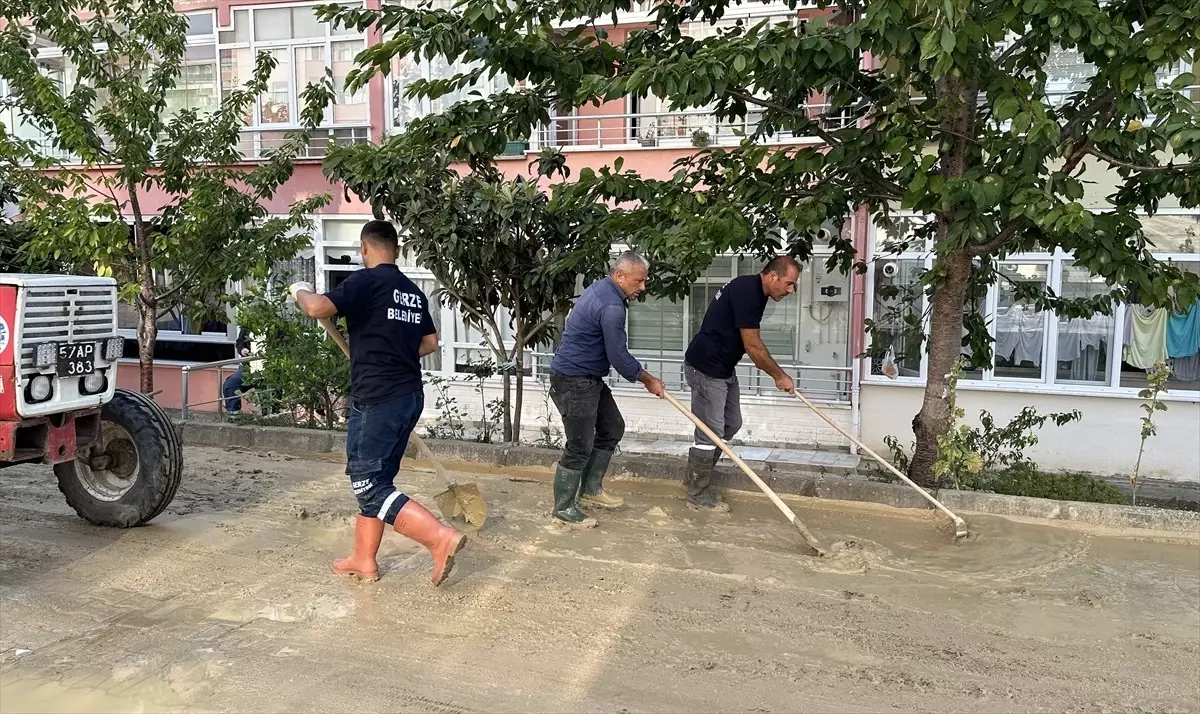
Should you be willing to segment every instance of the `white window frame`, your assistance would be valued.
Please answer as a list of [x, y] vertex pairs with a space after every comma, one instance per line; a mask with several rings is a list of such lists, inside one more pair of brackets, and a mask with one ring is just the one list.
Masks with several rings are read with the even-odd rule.
[[[1144, 386], [1122, 387], [1123, 329], [1126, 305], [1121, 303], [1115, 306], [1112, 318], [1115, 326], [1108, 351], [1106, 368], [1107, 384], [1087, 383], [1057, 379], [1058, 319], [1053, 311], [1045, 311], [1045, 326], [1043, 334], [1043, 366], [1041, 378], [1029, 379], [994, 376], [995, 355], [993, 350], [991, 367], [984, 372], [982, 379], [959, 379], [959, 388], [971, 390], [1109, 397], [1136, 398]], [[882, 260], [921, 260], [926, 270], [931, 269], [934, 257], [931, 243], [896, 254], [878, 252], [881, 229], [872, 223], [868, 238], [868, 270], [865, 276], [864, 300], [864, 317], [869, 320], [875, 315], [876, 268]], [[1047, 276], [1048, 286], [1060, 293], [1064, 266], [1076, 262], [1071, 254], [1057, 250], [1052, 253], [1023, 253], [1010, 256], [1003, 262], [1007, 264], [1045, 263], [1049, 265]], [[871, 360], [868, 356], [857, 361], [863, 383], [870, 384], [923, 387], [928, 375], [927, 343], [922, 345], [919, 377], [909, 376], [888, 377], [871, 373]], [[1200, 253], [1156, 252], [1154, 256], [1160, 260], [1193, 263], [1200, 262]], [[1200, 390], [1171, 389], [1161, 398], [1174, 401], [1200, 401]], [[996, 283], [988, 288], [986, 319], [994, 336], [994, 319], [998, 291]], [[1200, 216], [1194, 209], [1162, 208], [1155, 216]], [[920, 303], [927, 335], [929, 330], [928, 298], [923, 293]], [[914, 213], [899, 213], [901, 217], [914, 218]]]
[[[404, 131], [406, 125], [396, 124], [394, 112], [395, 102], [403, 98], [402, 94], [405, 88], [397, 88], [398, 80], [395, 73], [394, 63], [388, 75], [385, 79], [384, 88], [386, 112], [384, 118], [384, 132], [396, 133]], [[432, 65], [434, 61], [421, 57], [415, 59], [419, 67], [422, 79], [428, 80], [432, 79]], [[432, 114], [431, 107], [432, 100], [427, 97], [419, 97], [420, 109], [414, 114], [413, 119], [423, 118]], [[481, 95], [485, 98], [507, 90], [496, 90], [495, 83], [502, 80], [500, 72], [490, 80], [485, 74], [480, 81], [487, 82], [489, 86], [488, 92]], [[470, 63], [461, 58], [455, 62], [461, 67]], [[459, 69], [454, 74], [464, 73], [465, 69]]]
[[[302, 128], [299, 120], [300, 98], [303, 88], [296, 86], [296, 50], [308, 47], [323, 47], [325, 69], [333, 70], [333, 44], [343, 42], [360, 42], [363, 50], [371, 45], [366, 34], [334, 34], [330, 23], [322, 23], [324, 31], [323, 36], [274, 40], [256, 40], [254, 36], [255, 16], [258, 11], [310, 7], [321, 3], [301, 2], [245, 5], [234, 5], [229, 8], [230, 23], [226, 25], [215, 24], [214, 32], [218, 66], [217, 87], [219, 97], [224, 96], [225, 87], [221, 85], [220, 64], [222, 51], [243, 49], [249, 51], [252, 66], [259, 53], [271, 50], [285, 50], [288, 54], [289, 122], [264, 124], [261, 115], [261, 101], [255, 101], [253, 108], [253, 125], [245, 126], [244, 131], [254, 134], [294, 131]], [[331, 131], [338, 130], [363, 129], [366, 141], [372, 141], [371, 121], [372, 109], [369, 90], [362, 88], [353, 96], [366, 106], [366, 120], [353, 122], [334, 122], [332, 106], [326, 107], [324, 119], [318, 129]], [[221, 32], [236, 32], [235, 16], [238, 11], [247, 11], [248, 24], [245, 41], [221, 42]], [[344, 5], [361, 6], [361, 2], [343, 2]], [[206, 39], [200, 44], [210, 44]]]

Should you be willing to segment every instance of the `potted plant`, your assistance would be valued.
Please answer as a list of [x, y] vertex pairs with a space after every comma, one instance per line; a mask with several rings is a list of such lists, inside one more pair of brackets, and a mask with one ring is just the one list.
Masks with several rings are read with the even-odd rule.
[[697, 148], [704, 148], [710, 145], [710, 134], [703, 128], [694, 130], [691, 136], [692, 145]]
[[658, 134], [657, 123], [652, 120], [648, 121], [639, 134], [639, 143], [644, 147], [652, 147], [657, 145]]

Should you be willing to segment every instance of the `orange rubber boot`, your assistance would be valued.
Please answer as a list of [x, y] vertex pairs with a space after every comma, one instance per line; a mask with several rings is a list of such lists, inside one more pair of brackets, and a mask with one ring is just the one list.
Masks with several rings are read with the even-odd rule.
[[395, 520], [394, 527], [397, 532], [425, 546], [433, 557], [434, 565], [431, 580], [434, 586], [439, 586], [452, 571], [454, 555], [466, 545], [466, 536], [452, 527], [443, 525], [432, 513], [418, 503], [410, 499], [400, 511]]
[[385, 523], [378, 519], [356, 514], [354, 551], [348, 558], [334, 561], [331, 568], [335, 573], [343, 575], [352, 575], [366, 581], [374, 581], [378, 579], [378, 569], [376, 557], [384, 531]]

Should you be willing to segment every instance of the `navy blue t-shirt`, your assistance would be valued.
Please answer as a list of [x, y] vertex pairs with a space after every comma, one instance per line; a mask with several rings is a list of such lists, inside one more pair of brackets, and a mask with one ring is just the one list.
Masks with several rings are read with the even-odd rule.
[[342, 317], [346, 317], [351, 349], [351, 395], [354, 400], [366, 404], [377, 404], [402, 397], [422, 388], [419, 347], [423, 337], [436, 332], [426, 295], [394, 264], [385, 264], [353, 273], [328, 295]]
[[716, 293], [705, 314], [699, 331], [689, 344], [685, 357], [686, 362], [705, 375], [717, 379], [727, 379], [733, 376], [737, 365], [745, 353], [745, 347], [741, 337], [740, 329], [759, 329], [768, 299], [763, 290], [761, 274], [737, 277], [725, 285]]

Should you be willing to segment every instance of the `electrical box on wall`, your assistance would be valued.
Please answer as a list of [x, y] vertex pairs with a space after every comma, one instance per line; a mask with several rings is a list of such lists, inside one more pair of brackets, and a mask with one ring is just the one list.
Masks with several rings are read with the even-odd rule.
[[810, 297], [812, 302], [837, 303], [847, 302], [849, 293], [846, 279], [839, 274], [830, 274], [825, 272], [823, 268], [819, 267], [812, 273], [812, 289]]

